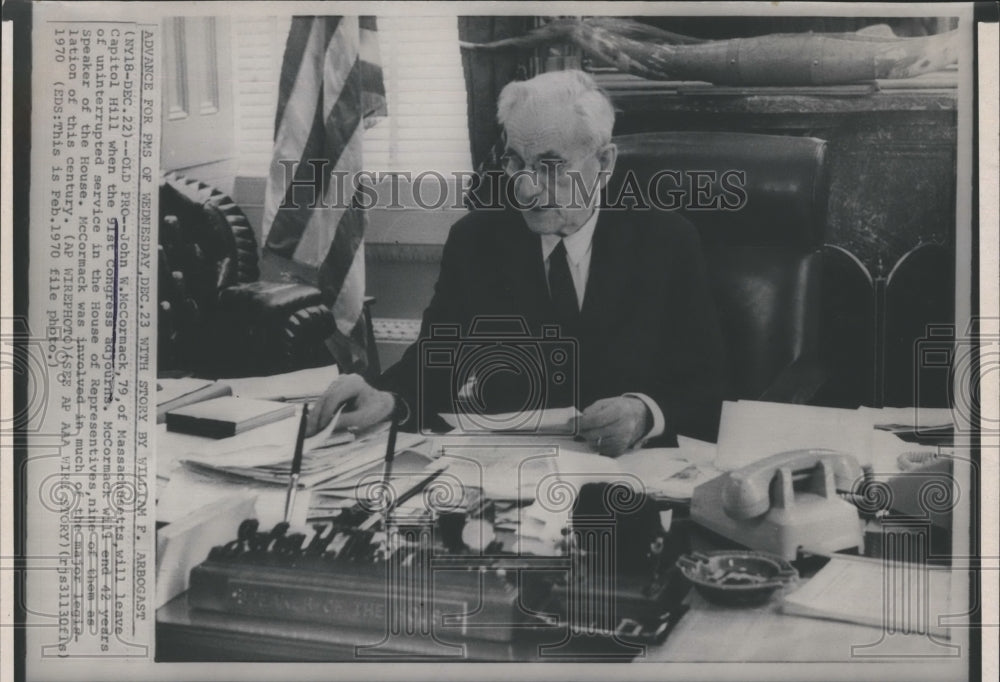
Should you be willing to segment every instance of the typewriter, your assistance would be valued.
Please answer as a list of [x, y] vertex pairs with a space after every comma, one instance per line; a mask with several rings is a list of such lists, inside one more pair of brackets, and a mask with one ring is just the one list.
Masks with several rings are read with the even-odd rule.
[[406, 640], [405, 650], [428, 656], [468, 655], [465, 646], [489, 643], [511, 660], [603, 658], [609, 660], [642, 656], [643, 646], [661, 642], [684, 612], [687, 584], [675, 569], [676, 558], [687, 551], [686, 544], [663, 530], [658, 513], [647, 500], [628, 513], [604, 514], [605, 487], [588, 484], [581, 490], [565, 535], [565, 553], [557, 557], [511, 554], [494, 539], [483, 547], [469, 547], [463, 540], [466, 524], [491, 522], [490, 502], [459, 513], [398, 513], [377, 520], [358, 507], [342, 510], [331, 522], [313, 525], [311, 536], [291, 531], [285, 522], [264, 530], [255, 519], [242, 522], [233, 541], [212, 549], [207, 559], [192, 570], [187, 600], [192, 608], [279, 621], [321, 623], [371, 634], [372, 646]]

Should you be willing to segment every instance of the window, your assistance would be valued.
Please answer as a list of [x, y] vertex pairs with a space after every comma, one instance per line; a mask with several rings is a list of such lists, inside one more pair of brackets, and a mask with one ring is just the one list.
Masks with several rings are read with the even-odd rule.
[[[443, 173], [471, 168], [467, 123], [466, 92], [458, 42], [456, 17], [378, 17], [380, 46], [389, 115], [366, 132], [365, 169], [376, 171], [437, 171]], [[270, 164], [275, 110], [283, 51], [291, 17], [248, 17], [233, 20], [233, 26], [237, 143], [240, 176], [266, 177]]]

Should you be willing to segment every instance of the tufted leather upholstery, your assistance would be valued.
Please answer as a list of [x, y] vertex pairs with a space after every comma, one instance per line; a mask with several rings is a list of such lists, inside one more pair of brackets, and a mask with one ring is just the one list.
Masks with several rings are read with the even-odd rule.
[[[202, 376], [260, 375], [331, 363], [333, 359], [323, 342], [333, 326], [333, 319], [317, 288], [305, 284], [259, 281], [257, 242], [247, 217], [228, 196], [207, 184], [170, 172], [163, 177], [160, 188], [159, 286], [160, 309], [158, 359], [160, 371], [192, 372]], [[302, 309], [311, 311], [305, 317], [295, 317]]]
[[[615, 201], [629, 172], [634, 174], [647, 204], [655, 200], [645, 194], [657, 171], [680, 171], [681, 175], [663, 175], [654, 190], [660, 202], [673, 205], [699, 229], [727, 350], [729, 398], [762, 399], [784, 402], [809, 401], [826, 378], [819, 360], [819, 314], [821, 299], [821, 268], [827, 198], [825, 141], [812, 138], [713, 132], [639, 133], [615, 138], [619, 151], [617, 166], [608, 187], [609, 201]], [[716, 200], [739, 206], [732, 210], [697, 208]], [[741, 186], [746, 198], [741, 198], [736, 186]], [[745, 174], [724, 176], [728, 170]], [[702, 176], [690, 171], [707, 171]]]

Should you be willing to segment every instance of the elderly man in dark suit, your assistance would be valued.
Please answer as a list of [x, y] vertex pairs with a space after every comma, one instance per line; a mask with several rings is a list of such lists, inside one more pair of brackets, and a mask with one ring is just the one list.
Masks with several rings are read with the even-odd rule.
[[[715, 439], [722, 387], [722, 344], [697, 235], [686, 219], [668, 212], [625, 209], [593, 190], [603, 189], [614, 167], [618, 150], [611, 141], [614, 115], [610, 101], [585, 72], [562, 70], [506, 86], [498, 99], [498, 118], [506, 134], [505, 168], [511, 188], [506, 208], [476, 210], [454, 224], [445, 247], [435, 294], [424, 315], [421, 336], [428, 339], [438, 325], [451, 325], [467, 336], [476, 315], [506, 316], [521, 320], [534, 336], [550, 325], [557, 325], [562, 339], [575, 339], [578, 366], [570, 380], [540, 387], [547, 391], [546, 406], [573, 403], [582, 410], [578, 431], [600, 453], [614, 456], [651, 440], [668, 445], [680, 434]], [[418, 416], [454, 410], [454, 388], [428, 380], [417, 343], [371, 386], [354, 374], [339, 378], [317, 402], [310, 418], [310, 431], [321, 429], [340, 405], [348, 403], [339, 424], [361, 426], [386, 419], [401, 402], [409, 408], [409, 427], [420, 427]], [[502, 412], [518, 389], [498, 378], [495, 391], [484, 390], [486, 411]]]

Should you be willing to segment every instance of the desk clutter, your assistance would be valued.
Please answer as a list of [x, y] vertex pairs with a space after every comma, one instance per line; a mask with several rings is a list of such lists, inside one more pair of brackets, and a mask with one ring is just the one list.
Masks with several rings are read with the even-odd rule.
[[[203, 399], [168, 411], [158, 433], [158, 520], [168, 524], [158, 532], [157, 605], [174, 604], [181, 593], [191, 611], [254, 623], [348, 633], [343, 642], [379, 641], [382, 631], [434, 634], [409, 638], [397, 653], [418, 658], [440, 655], [440, 646], [484, 645], [489, 660], [523, 660], [527, 650], [571, 657], [634, 658], [638, 646], [661, 643], [688, 609], [690, 586], [729, 608], [748, 608], [781, 598], [783, 614], [878, 625], [869, 609], [843, 608], [835, 593], [853, 581], [864, 581], [867, 606], [879, 604], [879, 568], [897, 563], [842, 564], [835, 551], [882, 556], [871, 547], [880, 518], [912, 507], [929, 475], [951, 480], [950, 416], [939, 410], [841, 410], [745, 401], [724, 404], [718, 445], [680, 437], [678, 447], [638, 450], [614, 459], [598, 456], [569, 435], [453, 434], [440, 436], [400, 433], [386, 424], [362, 431], [337, 430], [336, 419], [310, 439], [301, 432], [308, 390], [295, 393], [295, 380], [261, 378], [225, 387], [234, 396], [219, 398], [217, 383], [180, 379], [161, 388], [171, 405], [197, 395]], [[216, 400], [257, 409], [251, 424], [225, 435], [170, 429], [170, 413], [205, 414]], [[792, 566], [804, 555], [822, 556], [827, 564], [798, 587]], [[724, 554], [691, 552], [692, 529], [729, 548]], [[624, 484], [636, 505], [609, 514], [609, 502]], [[950, 534], [950, 512], [944, 508], [929, 517], [933, 527]], [[884, 505], [865, 487], [877, 484], [895, 491]], [[671, 513], [680, 510], [680, 522], [670, 524]], [[570, 490], [568, 504], [556, 504]]]
[[658, 515], [648, 501], [616, 519], [616, 533], [626, 542], [608, 543], [608, 527], [595, 529], [591, 519], [607, 488], [589, 483], [581, 492], [562, 555], [534, 556], [505, 552], [501, 541], [494, 539], [480, 547], [468, 545], [470, 525], [492, 522], [493, 504], [480, 497], [459, 512], [450, 507], [435, 513], [368, 512], [359, 506], [343, 510], [328, 523], [314, 524], [310, 533], [292, 532], [286, 522], [264, 530], [255, 519], [244, 520], [231, 541], [212, 548], [206, 560], [192, 568], [187, 600], [191, 609], [301, 623], [322, 623], [369, 633], [372, 644], [401, 633], [411, 648], [417, 640], [425, 644], [424, 656], [436, 655], [441, 642], [491, 641], [515, 647], [549, 647], [553, 656], [584, 654], [566, 643], [582, 636], [588, 648], [600, 644], [602, 657], [634, 657], [640, 650], [636, 645], [661, 643], [686, 610], [681, 603], [688, 589], [674, 564], [683, 548], [660, 524]]

